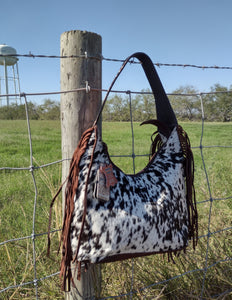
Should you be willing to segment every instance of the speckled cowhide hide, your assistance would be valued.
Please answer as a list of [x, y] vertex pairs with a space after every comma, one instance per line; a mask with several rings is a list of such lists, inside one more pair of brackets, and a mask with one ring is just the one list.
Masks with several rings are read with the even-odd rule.
[[[154, 155], [145, 169], [134, 175], [127, 175], [116, 166], [111, 161], [105, 144], [98, 138], [95, 145], [96, 131], [92, 130], [87, 147], [79, 162], [79, 181], [74, 198], [74, 207], [70, 231], [72, 255], [76, 257], [76, 261], [86, 261], [95, 263], [147, 254], [174, 251], [184, 249], [188, 244], [189, 213], [187, 204], [183, 163], [184, 159], [176, 127], [158, 152]], [[101, 165], [113, 165], [113, 174], [117, 181], [110, 189], [109, 199], [104, 201], [96, 197], [95, 191], [98, 179], [97, 173]], [[84, 209], [85, 188], [87, 188], [86, 215], [83, 221]], [[92, 166], [89, 172], [89, 167], [92, 156]], [[89, 182], [86, 186], [87, 177]]]

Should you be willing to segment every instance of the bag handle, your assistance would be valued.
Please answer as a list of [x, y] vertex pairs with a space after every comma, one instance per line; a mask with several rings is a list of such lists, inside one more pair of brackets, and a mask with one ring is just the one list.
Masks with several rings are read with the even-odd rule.
[[172, 130], [177, 124], [177, 120], [174, 112], [169, 101], [159, 77], [153, 64], [149, 56], [142, 52], [137, 52], [128, 57], [124, 62], [118, 73], [111, 84], [102, 103], [102, 105], [97, 117], [94, 123], [94, 127], [98, 122], [101, 114], [105, 104], [110, 92], [111, 92], [112, 88], [116, 81], [128, 62], [133, 58], [137, 58], [141, 63], [147, 78], [150, 84], [153, 93], [155, 98], [157, 116], [157, 120], [165, 124]]

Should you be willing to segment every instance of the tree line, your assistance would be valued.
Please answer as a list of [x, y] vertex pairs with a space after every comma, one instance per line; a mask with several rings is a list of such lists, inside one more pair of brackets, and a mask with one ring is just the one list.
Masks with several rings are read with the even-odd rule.
[[[144, 93], [133, 96], [133, 99], [130, 104], [128, 96], [115, 95], [107, 101], [103, 111], [103, 120], [108, 121], [130, 121], [130, 112], [129, 108], [131, 105], [131, 109], [133, 116], [133, 120], [138, 121], [156, 118], [155, 100], [152, 94], [149, 94], [151, 90], [143, 90]], [[204, 111], [204, 119], [207, 121], [211, 121], [230, 122], [232, 119], [232, 93], [227, 92], [232, 90], [232, 85], [229, 89], [216, 83], [211, 89], [210, 94], [202, 94], [202, 98]], [[185, 121], [196, 121], [201, 120], [202, 116], [201, 101], [199, 96], [193, 94], [200, 94], [193, 86], [183, 86], [172, 92], [176, 95], [169, 95], [169, 99], [174, 110], [178, 120]]]
[[[131, 103], [130, 104], [128, 96], [115, 94], [108, 99], [103, 110], [103, 121], [130, 121], [130, 106], [134, 121], [139, 121], [156, 118], [155, 100], [152, 94], [150, 94], [150, 90], [143, 90], [141, 94], [133, 95]], [[232, 85], [229, 89], [216, 83], [211, 89], [211, 94], [202, 94], [203, 105], [204, 109], [204, 117], [206, 121], [211, 121], [230, 122], [232, 119], [232, 93], [227, 92], [232, 90]], [[202, 114], [200, 97], [191, 94], [198, 94], [198, 92], [193, 86], [183, 86], [173, 91], [169, 98], [178, 120], [187, 121], [196, 121], [202, 119]], [[28, 105], [28, 110], [30, 119], [35, 120], [56, 120], [60, 119], [60, 105], [58, 101], [53, 101], [49, 99], [45, 99], [43, 104], [39, 105], [29, 102]], [[0, 119], [25, 119], [25, 106], [23, 105], [12, 104], [9, 107], [5, 106], [0, 107]]]
[[[34, 103], [30, 102], [28, 102], [28, 110], [29, 118], [33, 120], [58, 120], [60, 117], [60, 106], [59, 102], [48, 99], [45, 99], [43, 103], [43, 104], [38, 105]], [[13, 120], [22, 119], [26, 119], [25, 109], [25, 105], [19, 105], [15, 103], [14, 103], [9, 106], [4, 106], [0, 107], [0, 119], [8, 119]]]

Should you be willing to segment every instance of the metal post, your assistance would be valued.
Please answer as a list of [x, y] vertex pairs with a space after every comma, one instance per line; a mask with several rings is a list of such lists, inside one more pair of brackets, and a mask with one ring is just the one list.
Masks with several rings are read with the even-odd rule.
[[16, 70], [17, 76], [16, 77], [18, 85], [18, 90], [19, 96], [20, 104], [21, 106], [21, 98], [20, 94], [21, 94], [20, 82], [19, 77], [19, 73], [18, 62], [16, 62]]
[[5, 83], [6, 96], [7, 95], [6, 97], [7, 101], [7, 106], [9, 106], [9, 98], [8, 93], [9, 95], [8, 86], [8, 81], [7, 66], [5, 58], [4, 61], [4, 69]]
[[[62, 157], [64, 160], [62, 166], [62, 180], [64, 181], [68, 173], [70, 161], [66, 160], [71, 158], [74, 151], [83, 132], [92, 125], [95, 119], [101, 105], [101, 92], [97, 91], [91, 91], [91, 88], [101, 89], [101, 76], [102, 46], [102, 37], [94, 33], [83, 31], [71, 31], [65, 32], [61, 35], [61, 56], [80, 56], [82, 57], [65, 58], [61, 58], [60, 68], [61, 70], [61, 91], [66, 91], [90, 86], [90, 91], [86, 90], [82, 91], [61, 94], [61, 122], [62, 144]], [[80, 281], [75, 279], [76, 290], [72, 285], [70, 293], [65, 293], [65, 300], [78, 299], [95, 299], [95, 292], [94, 283], [99, 287], [99, 277], [96, 273], [100, 270], [93, 266], [89, 266], [88, 270], [82, 272]], [[63, 208], [64, 206], [64, 191], [63, 193]]]

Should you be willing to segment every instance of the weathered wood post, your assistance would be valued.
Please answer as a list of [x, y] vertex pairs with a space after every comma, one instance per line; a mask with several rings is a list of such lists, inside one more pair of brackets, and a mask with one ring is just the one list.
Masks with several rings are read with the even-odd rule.
[[[61, 36], [60, 43], [61, 56], [82, 56], [78, 58], [61, 58], [60, 68], [61, 84], [61, 91], [66, 91], [81, 88], [90, 87], [90, 91], [86, 90], [82, 91], [61, 94], [61, 123], [62, 145], [62, 159], [64, 159], [62, 166], [62, 181], [64, 181], [68, 174], [70, 161], [66, 160], [71, 158], [74, 151], [83, 132], [92, 125], [101, 105], [101, 92], [97, 91], [91, 91], [91, 87], [101, 89], [102, 83], [102, 78], [101, 74], [102, 66], [102, 37], [94, 33], [83, 31], [75, 31], [64, 32]], [[71, 287], [71, 291], [65, 294], [65, 300], [78, 299], [95, 299], [94, 284], [99, 285], [100, 280], [96, 278], [99, 271], [96, 267], [90, 266], [87, 271], [82, 271], [81, 277], [81, 281], [75, 280], [75, 284], [77, 288]], [[64, 207], [64, 192], [63, 194], [63, 209]]]

